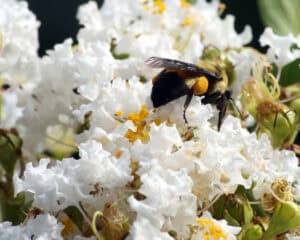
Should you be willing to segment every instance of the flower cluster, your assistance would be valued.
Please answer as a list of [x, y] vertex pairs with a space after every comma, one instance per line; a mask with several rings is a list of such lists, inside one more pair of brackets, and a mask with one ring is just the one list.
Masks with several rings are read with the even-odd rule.
[[[284, 66], [299, 57], [298, 49], [292, 51], [290, 47], [300, 46], [300, 39], [292, 36], [284, 37], [277, 36], [268, 28], [261, 37], [261, 44], [270, 46], [266, 56], [253, 49], [244, 47], [252, 39], [249, 26], [240, 34], [234, 30], [234, 16], [220, 17], [224, 7], [218, 0], [199, 0], [194, 3], [184, 0], [166, 0], [106, 1], [100, 10], [92, 0], [78, 9], [78, 18], [82, 26], [78, 34], [76, 46], [69, 38], [48, 51], [46, 57], [37, 57], [37, 29], [39, 24], [23, 1], [7, 0], [0, 6], [0, 160], [0, 200], [3, 214], [0, 225], [1, 239], [174, 239], [270, 239], [283, 234], [291, 239], [298, 234], [297, 229], [300, 225], [300, 210], [298, 205], [300, 186], [300, 170], [295, 153], [284, 148], [292, 149], [299, 122], [297, 99], [288, 100], [299, 93], [299, 85], [294, 85], [293, 89], [281, 87], [277, 81]], [[150, 98], [152, 84], [151, 79], [159, 72], [148, 67], [143, 61], [153, 56], [175, 59], [196, 64], [221, 74], [223, 87], [231, 89], [237, 106], [228, 106], [227, 115], [218, 132], [217, 125], [219, 113], [215, 105], [201, 103], [202, 97], [194, 97], [186, 111], [187, 124], [183, 118], [184, 96], [155, 109]], [[278, 72], [273, 73], [276, 65]]]

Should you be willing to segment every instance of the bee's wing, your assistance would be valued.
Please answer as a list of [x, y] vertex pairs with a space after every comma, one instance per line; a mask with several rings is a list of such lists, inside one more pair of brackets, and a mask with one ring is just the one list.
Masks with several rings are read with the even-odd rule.
[[216, 80], [220, 78], [215, 75], [215, 74], [211, 72], [197, 66], [193, 64], [191, 64], [177, 60], [170, 59], [157, 57], [149, 57], [145, 62], [149, 67], [156, 68], [162, 68], [170, 70], [179, 71], [185, 72], [187, 75], [191, 75], [195, 77], [198, 76], [203, 76], [203, 75]]

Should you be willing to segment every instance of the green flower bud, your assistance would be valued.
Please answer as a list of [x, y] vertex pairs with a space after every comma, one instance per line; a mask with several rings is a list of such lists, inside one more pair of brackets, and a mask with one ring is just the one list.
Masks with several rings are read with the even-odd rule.
[[296, 113], [286, 105], [279, 102], [280, 91], [281, 91], [278, 81], [270, 71], [271, 69], [265, 67], [264, 62], [260, 61], [253, 69], [253, 79], [246, 82], [243, 87], [241, 101], [244, 110], [248, 111], [256, 120], [258, 128], [257, 135], [264, 133], [268, 135], [272, 143], [273, 147], [280, 147], [285, 143], [292, 143], [297, 133], [296, 125], [297, 121]]
[[262, 238], [263, 232], [263, 231], [260, 225], [256, 224], [247, 224], [249, 225], [245, 225], [242, 230], [238, 237], [238, 240], [250, 240], [248, 239], [255, 240], [260, 240]]
[[295, 113], [297, 117], [297, 123], [299, 123], [300, 121], [300, 98], [296, 99], [290, 102], [289, 106]]
[[270, 222], [269, 226], [267, 230], [264, 234], [262, 239], [265, 240], [269, 240], [274, 238], [278, 235], [300, 226], [300, 209], [298, 205], [293, 202], [289, 201], [290, 202], [278, 202], [275, 209]]
[[285, 105], [270, 100], [266, 100], [259, 103], [256, 108], [256, 119], [260, 129], [259, 133], [267, 133], [272, 143], [273, 147], [279, 147], [286, 143], [294, 140], [295, 133], [297, 132], [296, 124], [297, 120], [296, 114]]

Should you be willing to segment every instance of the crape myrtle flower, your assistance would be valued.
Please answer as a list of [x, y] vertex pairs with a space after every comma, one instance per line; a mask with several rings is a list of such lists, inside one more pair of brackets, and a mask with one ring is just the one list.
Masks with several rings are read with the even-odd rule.
[[[300, 171], [295, 152], [273, 148], [282, 146], [283, 142], [277, 142], [263, 131], [255, 131], [255, 126], [267, 122], [269, 127], [274, 123], [275, 113], [269, 118], [262, 116], [258, 106], [267, 98], [286, 109], [279, 96], [280, 89], [276, 74], [271, 75], [272, 83], [265, 84], [263, 76], [272, 73], [264, 68], [274, 62], [280, 68], [298, 57], [298, 51], [287, 53], [281, 49], [282, 42], [290, 46], [298, 43], [298, 37], [278, 37], [267, 28], [261, 39], [261, 43], [270, 46], [266, 56], [253, 49], [243, 47], [252, 39], [250, 27], [246, 26], [242, 33], [237, 33], [234, 28], [234, 17], [230, 15], [221, 18], [222, 6], [218, 0], [209, 1], [199, 0], [192, 4], [184, 0], [169, 0], [105, 1], [101, 10], [93, 0], [79, 7], [77, 16], [82, 27], [78, 34], [78, 44], [74, 44], [70, 38], [58, 44], [43, 57], [37, 57], [36, 31], [38, 23], [24, 2], [9, 0], [0, 9], [6, 14], [0, 29], [0, 66], [7, 66], [0, 74], [0, 84], [4, 84], [0, 93], [0, 126], [5, 128], [15, 127], [21, 134], [27, 163], [16, 169], [10, 182], [14, 197], [32, 195], [30, 209], [41, 208], [42, 214], [21, 221], [14, 227], [11, 222], [0, 223], [0, 230], [6, 238], [43, 239], [169, 239], [254, 239], [253, 235], [270, 239], [285, 233], [296, 235], [291, 229], [298, 226], [299, 218], [298, 196]], [[153, 84], [151, 80], [160, 70], [148, 68], [144, 61], [152, 56], [176, 59], [197, 64], [221, 73], [224, 87], [232, 90], [239, 109], [230, 105], [219, 132], [217, 128], [218, 111], [214, 105], [203, 105], [200, 97], [194, 97], [186, 111], [187, 123], [183, 119], [184, 97], [180, 97], [158, 108], [154, 108], [150, 97]], [[288, 122], [282, 110], [277, 129], [282, 119], [295, 130], [297, 118], [294, 112], [288, 114], [294, 117]], [[34, 33], [26, 33], [26, 28], [16, 31], [23, 20]], [[10, 17], [21, 20], [12, 22], [12, 27], [6, 29], [4, 22]], [[22, 75], [25, 88], [20, 90], [17, 80]], [[45, 154], [52, 151], [47, 158], [36, 159], [37, 154]], [[70, 147], [76, 150], [70, 154], [65, 153], [64, 149]], [[10, 146], [9, 139], [4, 137], [3, 143]], [[5, 41], [8, 35], [13, 41]], [[291, 218], [283, 224], [285, 217]], [[235, 199], [238, 204], [230, 204]], [[20, 40], [25, 45], [20, 47]]]

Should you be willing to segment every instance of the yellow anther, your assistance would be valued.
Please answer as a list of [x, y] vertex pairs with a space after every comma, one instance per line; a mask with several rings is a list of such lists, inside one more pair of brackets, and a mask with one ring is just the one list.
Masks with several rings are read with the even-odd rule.
[[215, 239], [213, 240], [227, 239], [227, 237], [228, 237], [226, 233], [224, 233], [223, 229], [218, 225], [216, 223], [209, 219], [196, 219], [196, 221], [200, 226], [205, 228], [206, 230], [205, 234], [204, 235], [204, 239], [206, 240]]
[[166, 4], [162, 1], [164, 0], [154, 0], [154, 7], [155, 9], [153, 13], [156, 14], [163, 14], [167, 7]]
[[115, 116], [120, 117], [123, 115], [123, 111], [120, 110], [115, 112]]
[[116, 158], [120, 158], [122, 156], [123, 152], [122, 150], [118, 150], [115, 154]]
[[196, 95], [201, 95], [206, 93], [208, 89], [209, 83], [208, 79], [205, 77], [204, 76], [197, 78], [197, 79], [194, 85], [193, 86], [193, 94]]
[[181, 0], [181, 7], [184, 8], [189, 8], [190, 6], [190, 4], [186, 1], [188, 0]]
[[161, 119], [157, 118], [153, 119], [151, 121], [152, 124], [152, 122], [156, 124], [158, 127], [161, 123]]
[[183, 21], [181, 24], [181, 26], [185, 26], [183, 27], [187, 26], [190, 26], [194, 24], [195, 23], [195, 19], [189, 16], [187, 16]]
[[149, 116], [149, 112], [146, 105], [143, 105], [141, 108], [139, 113], [132, 113], [128, 114], [127, 119], [132, 121], [136, 128], [136, 130], [134, 131], [130, 129], [125, 133], [125, 137], [131, 142], [133, 143], [134, 142], [138, 139], [142, 141], [142, 142], [146, 142], [149, 138], [149, 133], [148, 135], [149, 130], [146, 126], [146, 122], [145, 119]]
[[163, 14], [167, 7], [163, 0], [153, 0], [153, 4], [149, 2], [152, 2], [147, 0], [142, 2], [141, 1], [141, 5], [145, 8], [145, 10], [149, 12], [151, 11], [153, 15], [154, 14]]
[[139, 122], [143, 121], [149, 116], [149, 112], [147, 108], [147, 106], [143, 105], [139, 113], [138, 114], [134, 113], [132, 113], [128, 114], [128, 120], [134, 121], [135, 122]]

